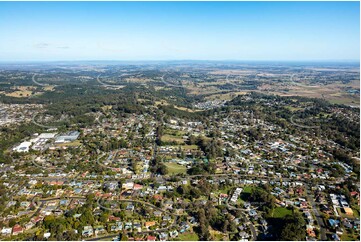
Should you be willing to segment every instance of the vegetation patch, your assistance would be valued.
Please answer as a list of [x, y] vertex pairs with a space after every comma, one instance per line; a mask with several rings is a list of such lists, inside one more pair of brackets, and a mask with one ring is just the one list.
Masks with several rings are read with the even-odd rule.
[[287, 208], [281, 207], [276, 207], [278, 208], [274, 208], [273, 213], [273, 217], [276, 218], [282, 218], [286, 216], [287, 215], [292, 215], [292, 210]]
[[166, 162], [164, 163], [167, 168], [168, 173], [171, 174], [181, 174], [181, 173], [185, 174], [187, 170], [187, 168], [181, 165], [177, 164], [173, 162]]
[[166, 143], [170, 142], [173, 143], [184, 144], [184, 139], [178, 136], [169, 135], [165, 134], [167, 135], [163, 135], [161, 138], [162, 143], [163, 142], [168, 142]]
[[197, 234], [193, 232], [185, 232], [187, 233], [180, 234], [177, 239], [177, 240], [184, 241], [199, 241], [199, 238]]

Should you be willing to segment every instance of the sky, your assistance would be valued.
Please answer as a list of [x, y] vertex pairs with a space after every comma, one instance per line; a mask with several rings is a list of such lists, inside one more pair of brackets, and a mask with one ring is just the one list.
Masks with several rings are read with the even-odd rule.
[[0, 61], [36, 61], [81, 60], [273, 60], [297, 61], [360, 60], [360, 2], [0, 2]]

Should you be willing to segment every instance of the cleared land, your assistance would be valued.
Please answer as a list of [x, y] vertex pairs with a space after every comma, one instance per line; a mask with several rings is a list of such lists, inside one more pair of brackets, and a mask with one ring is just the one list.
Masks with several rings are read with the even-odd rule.
[[176, 136], [165, 134], [167, 135], [163, 135], [161, 138], [161, 141], [166, 142], [175, 142], [179, 144], [184, 144], [184, 139], [178, 136]]
[[273, 217], [276, 218], [282, 218], [286, 216], [287, 215], [292, 215], [292, 210], [282, 207], [278, 207], [274, 209], [273, 212]]
[[187, 168], [183, 166], [173, 162], [166, 162], [164, 163], [168, 170], [168, 173], [173, 174], [179, 174], [184, 173], [182, 174], [186, 173], [187, 169]]

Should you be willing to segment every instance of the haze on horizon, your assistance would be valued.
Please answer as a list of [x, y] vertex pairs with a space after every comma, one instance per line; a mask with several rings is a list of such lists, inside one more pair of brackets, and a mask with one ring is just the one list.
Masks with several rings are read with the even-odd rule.
[[0, 39], [0, 61], [38, 61], [77, 60], [241, 60], [295, 60], [299, 61], [352, 60], [360, 61], [360, 2], [142, 2], [0, 2], [0, 31], [3, 35]]

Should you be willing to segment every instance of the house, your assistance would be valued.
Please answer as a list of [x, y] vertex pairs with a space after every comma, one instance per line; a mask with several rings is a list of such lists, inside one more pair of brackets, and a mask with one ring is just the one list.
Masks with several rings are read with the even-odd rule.
[[336, 226], [337, 228], [340, 222], [338, 220], [330, 219], [328, 221], [330, 226], [335, 228]]
[[103, 225], [99, 225], [94, 227], [95, 234], [96, 236], [102, 234], [103, 234], [107, 231], [105, 230]]
[[305, 201], [300, 202], [300, 205], [299, 205], [301, 209], [307, 208], [308, 207], [308, 203]]
[[148, 228], [156, 225], [156, 222], [154, 221], [147, 221], [149, 222], [145, 222], [145, 227], [148, 229], [150, 229]]
[[141, 227], [142, 227], [140, 223], [138, 223], [134, 222], [133, 225], [133, 229], [139, 232], [141, 232]]
[[116, 221], [120, 221], [120, 217], [116, 217], [112, 215], [108, 217], [108, 221], [111, 222]]
[[253, 217], [257, 215], [257, 212], [255, 210], [251, 209], [249, 212], [249, 215]]
[[38, 216], [31, 219], [31, 221], [35, 224], [43, 220], [43, 217], [42, 216]]
[[343, 207], [344, 212], [348, 215], [353, 215], [353, 210], [351, 208], [347, 207]]
[[128, 204], [126, 208], [126, 210], [128, 210], [133, 211], [134, 209], [134, 205], [132, 204]]
[[18, 224], [14, 225], [14, 226], [12, 230], [12, 234], [14, 235], [17, 235], [24, 232], [24, 229]]
[[122, 184], [122, 188], [127, 190], [132, 189], [133, 189], [134, 185], [134, 183], [132, 182], [125, 182], [127, 183]]
[[84, 226], [82, 233], [82, 236], [87, 237], [89, 237], [93, 235], [93, 230], [92, 226]]
[[345, 219], [343, 222], [344, 227], [351, 229], [352, 228], [352, 224], [350, 223], [348, 219]]
[[169, 233], [170, 237], [174, 238], [178, 236], [178, 232], [179, 231], [176, 230], [172, 231]]
[[167, 215], [165, 215], [164, 217], [163, 215], [163, 220], [166, 221], [170, 221], [171, 220], [171, 216]]
[[9, 228], [3, 227], [1, 231], [1, 233], [3, 236], [7, 236], [11, 235], [12, 231], [12, 228]]
[[50, 232], [46, 232], [45, 234], [44, 232], [43, 238], [46, 239], [50, 238], [51, 234]]
[[35, 224], [33, 222], [29, 221], [29, 222], [25, 224], [25, 230], [28, 230], [35, 226]]
[[157, 194], [156, 194], [152, 197], [154, 197], [154, 199], [158, 200], [162, 200], [163, 198], [161, 195]]
[[339, 227], [336, 229], [336, 233], [339, 235], [342, 235], [343, 233], [343, 229]]
[[167, 187], [163, 185], [162, 185], [158, 187], [157, 191], [159, 192], [163, 192], [167, 191]]
[[148, 235], [147, 237], [147, 241], [156, 241], [156, 237], [154, 236]]
[[354, 191], [350, 192], [350, 194], [352, 197], [356, 197], [358, 194], [358, 192], [357, 191]]
[[143, 186], [139, 184], [134, 184], [133, 189], [134, 190], [139, 190], [143, 189]]
[[125, 230], [131, 230], [132, 228], [132, 222], [125, 222], [124, 227]]
[[162, 212], [157, 210], [153, 212], [154, 216], [159, 217], [162, 215]]
[[111, 224], [110, 231], [113, 232], [121, 231], [123, 227], [121, 222], [116, 222], [115, 224]]
[[307, 225], [306, 228], [307, 235], [310, 237], [314, 237], [312, 238], [316, 237], [316, 235], [314, 229], [312, 225]]
[[332, 234], [332, 239], [335, 241], [340, 241], [340, 239], [338, 235], [336, 234]]
[[168, 241], [168, 234], [163, 232], [162, 231], [159, 235], [160, 242], [161, 241]]

